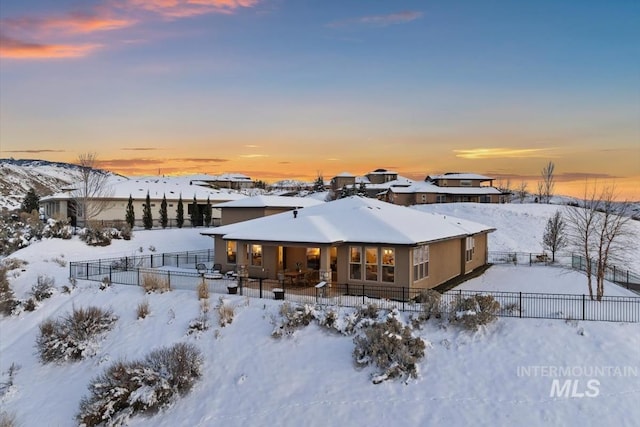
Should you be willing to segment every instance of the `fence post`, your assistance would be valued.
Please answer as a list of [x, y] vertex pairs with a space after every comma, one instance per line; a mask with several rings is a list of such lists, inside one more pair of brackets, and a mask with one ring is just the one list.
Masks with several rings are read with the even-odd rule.
[[176, 267], [179, 267], [179, 256], [180, 255], [176, 254]]
[[109, 280], [111, 284], [112, 282], [112, 267], [110, 264], [109, 269]]
[[86, 278], [89, 279], [89, 264], [87, 261], [86, 266]]
[[403, 287], [402, 288], [402, 311], [405, 311], [405, 289], [407, 288]]
[[168, 286], [170, 290], [171, 288], [171, 279], [170, 270], [167, 270], [167, 274]]
[[522, 292], [519, 292], [519, 317], [522, 318], [522, 310], [523, 312], [522, 303]]
[[586, 302], [586, 298], [585, 294], [582, 294], [582, 319], [584, 322], [585, 318], [585, 312]]
[[162, 265], [164, 268], [165, 264], [165, 253], [163, 253], [162, 256]]
[[140, 270], [138, 267], [137, 272], [137, 285], [140, 286], [141, 286], [140, 277]]
[[259, 298], [263, 299], [263, 279], [262, 276], [259, 280]]
[[532, 253], [529, 253], [529, 264], [531, 267], [532, 263]]
[[362, 303], [364, 306], [365, 302], [365, 286], [363, 283], [362, 288]]

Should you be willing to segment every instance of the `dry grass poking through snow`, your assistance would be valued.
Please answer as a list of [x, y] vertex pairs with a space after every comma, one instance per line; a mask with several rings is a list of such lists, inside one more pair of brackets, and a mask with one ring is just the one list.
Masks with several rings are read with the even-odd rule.
[[161, 293], [165, 292], [170, 291], [169, 281], [161, 275], [146, 273], [142, 277], [142, 286], [144, 290], [148, 293], [157, 292]]

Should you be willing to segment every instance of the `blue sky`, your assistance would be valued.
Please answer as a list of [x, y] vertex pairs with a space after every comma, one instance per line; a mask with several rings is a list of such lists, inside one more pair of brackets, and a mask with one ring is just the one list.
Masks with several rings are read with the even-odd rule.
[[328, 177], [343, 171], [362, 173], [383, 166], [413, 177], [454, 170], [476, 172], [534, 182], [547, 160], [555, 161], [560, 180], [578, 187], [586, 179], [614, 179], [624, 188], [640, 187], [640, 6], [640, 2], [550, 1], [527, 2], [477, 1], [428, 2], [424, 1], [142, 0], [28, 2], [8, 0], [0, 8], [0, 156], [72, 161], [83, 151], [96, 151], [106, 167], [127, 174], [239, 171], [267, 181], [282, 177], [312, 178], [319, 172]]

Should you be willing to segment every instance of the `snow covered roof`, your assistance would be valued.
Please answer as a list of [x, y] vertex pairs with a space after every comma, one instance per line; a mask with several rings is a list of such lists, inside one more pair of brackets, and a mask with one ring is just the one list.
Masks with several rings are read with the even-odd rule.
[[447, 173], [439, 175], [428, 176], [427, 179], [435, 180], [442, 179], [452, 179], [473, 180], [482, 180], [484, 181], [489, 180], [493, 180], [494, 178], [489, 177], [477, 174], [469, 173]]
[[336, 177], [354, 177], [356, 176], [350, 173], [345, 171], [346, 172], [339, 173], [341, 174], [336, 175]]
[[375, 184], [367, 184], [367, 189], [376, 189], [380, 191], [385, 190], [391, 187], [396, 186], [402, 186], [406, 187], [418, 183], [417, 181], [402, 176], [398, 176], [397, 179], [383, 183]]
[[397, 174], [397, 172], [383, 169], [377, 169], [373, 171], [368, 173], [368, 175], [382, 175]]
[[388, 188], [396, 194], [404, 193], [402, 194], [423, 193], [445, 194], [464, 195], [479, 195], [502, 194], [501, 191], [493, 187], [483, 186], [485, 187], [443, 187], [427, 182], [416, 182], [408, 186], [404, 185], [392, 186]]
[[485, 232], [495, 231], [492, 227], [452, 217], [428, 213], [368, 198], [353, 196], [299, 210], [296, 217], [290, 212], [273, 215], [203, 231], [203, 235], [219, 235], [228, 240], [239, 240], [308, 243], [327, 244], [345, 242], [410, 245], [449, 239]]
[[260, 196], [248, 197], [223, 203], [217, 204], [215, 208], [251, 208], [272, 207], [301, 208], [318, 205], [324, 202], [316, 199], [301, 197], [292, 197], [272, 195], [258, 195]]
[[[217, 190], [197, 185], [192, 176], [170, 177], [159, 177], [146, 177], [132, 178], [114, 177], [109, 180], [110, 191], [104, 193], [109, 193], [108, 199], [128, 199], [130, 194], [135, 199], [144, 199], [149, 191], [150, 198], [155, 200], [160, 199], [165, 195], [168, 200], [174, 199], [177, 200], [181, 194], [184, 200], [193, 199], [194, 195], [199, 200], [206, 200], [208, 196], [211, 202], [237, 200], [247, 197], [234, 191], [226, 190]], [[41, 201], [54, 200], [62, 200], [72, 198], [71, 190], [42, 198]]]

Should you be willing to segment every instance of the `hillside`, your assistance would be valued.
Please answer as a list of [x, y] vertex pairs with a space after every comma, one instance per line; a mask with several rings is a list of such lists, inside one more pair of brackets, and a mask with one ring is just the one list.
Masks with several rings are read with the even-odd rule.
[[64, 186], [69, 184], [75, 180], [74, 176], [78, 166], [66, 163], [51, 162], [40, 160], [26, 160], [0, 159], [0, 209], [5, 208], [10, 210], [19, 208], [29, 188], [34, 188], [40, 197], [58, 192]]
[[[116, 360], [135, 360], [144, 357], [150, 350], [181, 341], [196, 345], [204, 354], [203, 376], [190, 393], [155, 416], [134, 416], [128, 426], [306, 426], [437, 425], [465, 426], [474, 424], [543, 426], [550, 425], [590, 425], [605, 418], [608, 425], [633, 425], [640, 415], [637, 350], [640, 346], [640, 324], [502, 318], [491, 326], [476, 333], [464, 332], [442, 320], [433, 319], [414, 332], [428, 342], [425, 358], [419, 364], [419, 377], [406, 383], [392, 380], [375, 386], [371, 381], [372, 368], [355, 369], [352, 361], [353, 337], [332, 333], [314, 324], [278, 340], [270, 337], [280, 306], [277, 301], [211, 294], [211, 329], [198, 335], [187, 335], [188, 323], [199, 315], [199, 305], [195, 291], [176, 290], [163, 294], [145, 294], [140, 288], [114, 285], [101, 292], [96, 283], [82, 282], [68, 295], [59, 291], [68, 281], [68, 261], [135, 254], [211, 248], [211, 239], [200, 235], [198, 229], [136, 231], [131, 241], [115, 241], [106, 248], [90, 248], [78, 240], [43, 240], [11, 255], [24, 260], [29, 264], [8, 274], [18, 298], [25, 298], [40, 274], [54, 277], [58, 291], [35, 310], [0, 320], [0, 382], [5, 383], [10, 364], [18, 364], [12, 386], [2, 390], [1, 408], [15, 415], [18, 426], [73, 425], [81, 398], [88, 395], [88, 383]], [[34, 346], [41, 321], [90, 305], [111, 308], [119, 318], [115, 326], [96, 346], [96, 355], [80, 362], [42, 365], [38, 360]], [[485, 289], [491, 286], [529, 291], [585, 292], [584, 276], [554, 267], [492, 267], [487, 274], [464, 284], [466, 289]], [[555, 376], [523, 374], [523, 369], [536, 367], [625, 368], [628, 375], [598, 374], [597, 397], [549, 397]], [[537, 205], [529, 206], [529, 216], [514, 213], [503, 205], [495, 205], [483, 212], [500, 230], [515, 223], [510, 240], [495, 232], [492, 244], [505, 248], [509, 241], [518, 242], [518, 250], [535, 250], [526, 245], [539, 241], [538, 219], [548, 214]], [[221, 297], [236, 310], [232, 324], [218, 327], [218, 314], [214, 308]], [[146, 319], [136, 319], [136, 306], [143, 301], [149, 302], [151, 313]], [[584, 373], [570, 378], [578, 381], [578, 392], [585, 392], [586, 382], [595, 378]], [[481, 212], [459, 204], [458, 216], [477, 215]], [[607, 283], [610, 294], [627, 295], [626, 291]]]

